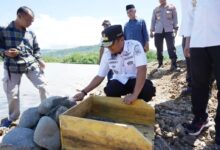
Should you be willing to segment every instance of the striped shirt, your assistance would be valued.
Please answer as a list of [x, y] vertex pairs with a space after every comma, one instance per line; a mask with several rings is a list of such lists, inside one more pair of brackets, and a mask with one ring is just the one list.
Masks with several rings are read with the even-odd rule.
[[[8, 26], [4, 28], [0, 28], [0, 53], [2, 57], [3, 55], [4, 61], [4, 68], [8, 70], [11, 73], [24, 73], [30, 70], [32, 70], [36, 68], [38, 64], [36, 63], [39, 58], [40, 60], [40, 49], [37, 42], [35, 34], [31, 31], [27, 30], [28, 29], [20, 30], [16, 29], [14, 20]], [[15, 48], [19, 50], [19, 54], [15, 58], [11, 58], [4, 55], [4, 51], [5, 51], [11, 48]]]

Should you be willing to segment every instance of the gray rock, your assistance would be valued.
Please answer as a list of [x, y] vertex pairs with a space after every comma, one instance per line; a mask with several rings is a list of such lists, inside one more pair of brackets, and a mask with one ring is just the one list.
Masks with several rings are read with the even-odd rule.
[[28, 128], [34, 128], [37, 124], [40, 119], [41, 116], [40, 115], [38, 111], [38, 108], [29, 108], [28, 110], [24, 111], [21, 117], [18, 125], [19, 127]]
[[53, 96], [46, 99], [47, 100], [42, 101], [38, 108], [38, 112], [41, 114], [46, 114], [51, 110], [53, 103], [54, 100], [57, 99], [62, 99], [62, 97], [58, 96]]
[[188, 135], [186, 137], [185, 135], [182, 139], [182, 141], [186, 143], [191, 146], [194, 146], [194, 143], [196, 139], [196, 137]]
[[168, 143], [161, 137], [160, 136], [156, 136], [154, 145], [154, 149], [157, 150], [172, 150]]
[[182, 125], [180, 124], [179, 123], [176, 127], [175, 134], [176, 132], [176, 136], [177, 134], [180, 138], [181, 137], [185, 136], [185, 131]]
[[41, 147], [45, 148], [49, 150], [59, 150], [61, 145], [60, 138], [59, 128], [58, 127], [55, 121], [49, 117], [45, 116], [41, 118], [38, 124], [34, 133], [34, 142], [38, 144]]
[[2, 149], [4, 148], [6, 150], [14, 150], [12, 149], [21, 150], [19, 149], [26, 150], [40, 150], [40, 148], [35, 144], [33, 140], [34, 132], [33, 130], [26, 128], [21, 128], [17, 127], [15, 128], [5, 135], [2, 141], [2, 145], [3, 144], [1, 148]]
[[12, 145], [4, 144], [0, 144], [0, 150], [41, 150], [41, 148], [33, 148], [21, 147], [17, 147]]
[[64, 106], [68, 108], [69, 108], [75, 105], [76, 103], [77, 102], [68, 100], [68, 97], [52, 96], [54, 97], [51, 97], [43, 101], [38, 108], [38, 110], [40, 114], [49, 115], [53, 114], [57, 110], [59, 106]]
[[62, 106], [58, 108], [55, 115], [55, 119], [57, 123], [58, 125], [59, 123], [59, 115], [60, 115], [66, 111], [68, 110], [68, 108], [63, 106]]

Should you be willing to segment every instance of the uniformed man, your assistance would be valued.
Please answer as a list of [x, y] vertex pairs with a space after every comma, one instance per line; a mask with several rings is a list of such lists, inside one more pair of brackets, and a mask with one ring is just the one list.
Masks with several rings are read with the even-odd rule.
[[[103, 44], [101, 44], [99, 54], [99, 64], [100, 64], [102, 56], [104, 51], [104, 47]], [[109, 27], [110, 25], [111, 27], [111, 24], [109, 20], [104, 20], [102, 24], [103, 28], [105, 29]], [[112, 77], [113, 73], [111, 69], [108, 73], [107, 78], [108, 82]], [[103, 30], [102, 33], [100, 34], [103, 34]]]
[[188, 21], [186, 25], [187, 32], [189, 33], [186, 39], [185, 52], [186, 56], [190, 57], [190, 61], [192, 76], [192, 111], [194, 115], [194, 120], [190, 123], [184, 124], [185, 128], [190, 135], [196, 135], [200, 134], [203, 129], [210, 126], [208, 117], [207, 108], [209, 96], [209, 88], [210, 78], [213, 70], [214, 72], [217, 84], [218, 92], [217, 98], [219, 103], [217, 107], [215, 121], [215, 128], [216, 132], [215, 141], [217, 145], [218, 149], [220, 149], [220, 92], [220, 44], [220, 35], [219, 37], [220, 29], [220, 14], [219, 16], [220, 0], [213, 0], [209, 1], [205, 0], [192, 0], [192, 5], [194, 8], [187, 12], [190, 14], [186, 16]]
[[16, 121], [19, 117], [20, 113], [20, 106], [19, 91], [20, 83], [22, 75], [26, 75], [29, 79], [39, 91], [41, 100], [45, 100], [47, 96], [46, 87], [46, 82], [42, 71], [45, 67], [45, 62], [41, 59], [40, 50], [35, 34], [27, 28], [34, 22], [34, 13], [29, 7], [24, 6], [17, 9], [17, 16], [16, 20], [11, 22], [8, 26], [0, 30], [0, 53], [2, 57], [3, 55], [4, 61], [4, 76], [3, 80], [4, 88], [7, 98], [9, 107], [9, 117], [3, 120], [1, 126], [8, 127], [11, 125], [12, 121]]
[[159, 62], [158, 68], [162, 67], [163, 65], [163, 42], [164, 38], [165, 38], [167, 45], [168, 53], [171, 60], [171, 70], [175, 70], [177, 69], [177, 65], [176, 63], [177, 59], [176, 50], [174, 43], [176, 43], [174, 41], [178, 28], [177, 24], [178, 22], [177, 18], [177, 14], [175, 6], [171, 4], [167, 4], [166, 0], [159, 0], [160, 4], [160, 6], [156, 7], [153, 12], [151, 26], [151, 30], [150, 36], [155, 39], [155, 45], [157, 49], [157, 54], [158, 64]]
[[145, 21], [143, 19], [137, 18], [136, 13], [136, 9], [134, 5], [132, 4], [128, 5], [126, 7], [127, 14], [129, 18], [129, 21], [125, 24], [124, 29], [124, 34], [125, 40], [136, 40], [140, 42], [143, 47], [145, 52], [149, 51], [149, 38], [147, 29]]
[[[111, 24], [109, 20], [104, 20], [102, 24], [103, 28], [105, 29], [110, 26], [111, 26]], [[101, 44], [100, 50], [99, 53], [100, 51], [99, 56], [99, 63], [100, 63], [104, 50], [104, 46]]]
[[104, 89], [105, 95], [113, 97], [120, 97], [125, 94], [124, 102], [127, 104], [130, 104], [138, 98], [144, 99], [146, 102], [151, 100], [155, 93], [155, 88], [150, 80], [146, 80], [146, 69], [147, 61], [145, 53], [142, 46], [138, 41], [130, 40], [124, 40], [123, 32], [121, 25], [113, 25], [104, 30], [103, 39], [103, 45], [107, 48], [104, 52], [100, 65], [99, 71], [97, 76], [95, 76], [88, 86], [87, 86], [79, 93], [73, 97], [77, 100], [82, 100], [87, 93], [97, 87], [104, 79], [110, 68], [113, 72], [113, 78], [109, 81]]

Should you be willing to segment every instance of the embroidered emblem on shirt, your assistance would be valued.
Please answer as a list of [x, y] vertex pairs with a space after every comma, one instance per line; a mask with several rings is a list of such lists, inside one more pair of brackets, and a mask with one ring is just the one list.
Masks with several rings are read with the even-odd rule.
[[123, 56], [129, 56], [131, 54], [127, 51], [126, 50], [123, 54]]
[[123, 59], [126, 60], [133, 58], [133, 56], [130, 56], [125, 58]]
[[140, 55], [141, 53], [141, 49], [139, 45], [135, 45], [134, 49], [135, 55]]
[[133, 65], [134, 64], [133, 61], [129, 61], [128, 60], [127, 65]]

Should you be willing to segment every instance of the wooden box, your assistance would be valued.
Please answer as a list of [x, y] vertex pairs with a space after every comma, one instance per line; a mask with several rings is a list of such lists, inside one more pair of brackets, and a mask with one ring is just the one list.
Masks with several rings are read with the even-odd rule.
[[73, 107], [61, 115], [60, 116], [61, 139], [62, 145], [62, 150], [70, 150], [74, 149], [78, 150], [153, 150], [154, 131], [153, 126], [155, 122], [155, 111], [152, 107], [142, 100], [137, 100], [131, 105], [127, 105], [123, 103], [121, 98], [103, 97], [95, 96], [91, 96], [83, 101], [79, 104]]

